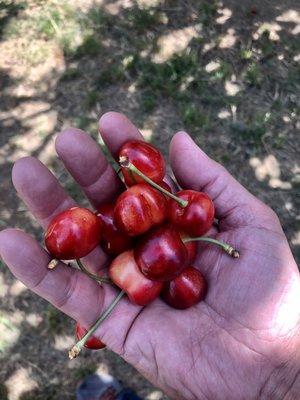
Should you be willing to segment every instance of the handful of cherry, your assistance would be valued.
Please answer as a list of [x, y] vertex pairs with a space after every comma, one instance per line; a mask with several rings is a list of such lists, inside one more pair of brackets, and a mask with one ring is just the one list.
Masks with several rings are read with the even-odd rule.
[[[95, 331], [126, 293], [131, 302], [144, 307], [160, 296], [171, 307], [182, 310], [193, 306], [205, 297], [207, 290], [207, 284], [205, 278], [199, 270], [193, 267], [196, 255], [196, 241], [208, 242], [219, 246], [229, 255], [235, 258], [239, 257], [239, 253], [230, 245], [203, 235], [209, 231], [213, 224], [215, 211], [212, 200], [204, 193], [192, 190], [181, 190], [174, 195], [167, 183], [163, 181], [166, 171], [164, 157], [155, 147], [145, 142], [136, 140], [126, 142], [119, 151], [120, 170], [126, 187], [114, 204], [102, 204], [95, 213], [85, 208], [73, 207], [57, 215], [50, 223], [45, 234], [45, 245], [53, 258], [48, 267], [53, 269], [59, 260], [76, 260], [78, 266], [82, 271], [101, 284], [113, 284], [121, 290], [110, 306], [100, 316], [93, 326], [88, 331], [77, 323], [76, 334], [78, 341], [69, 353], [70, 358], [76, 357], [84, 346], [95, 350], [106, 346], [93, 335]], [[99, 244], [109, 256], [114, 257], [109, 266], [108, 277], [95, 275], [86, 269], [80, 259], [86, 256]]]

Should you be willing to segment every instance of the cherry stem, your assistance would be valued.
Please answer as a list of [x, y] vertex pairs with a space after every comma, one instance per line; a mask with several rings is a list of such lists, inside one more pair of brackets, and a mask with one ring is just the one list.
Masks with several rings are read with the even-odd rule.
[[184, 243], [194, 241], [200, 241], [207, 242], [215, 244], [219, 246], [229, 255], [234, 258], [239, 258], [240, 254], [239, 252], [230, 245], [226, 243], [209, 237], [206, 237], [202, 236], [204, 237], [187, 238], [183, 239], [183, 241]]
[[95, 280], [99, 283], [101, 284], [106, 283], [111, 283], [111, 280], [108, 278], [104, 277], [100, 277], [92, 273], [86, 269], [80, 259], [76, 259], [77, 264], [80, 270], [91, 278]]
[[52, 259], [48, 264], [47, 268], [51, 270], [55, 269], [59, 262], [57, 259]]
[[104, 321], [111, 313], [122, 298], [126, 292], [122, 289], [118, 295], [117, 295], [113, 301], [108, 307], [100, 316], [94, 324], [89, 330], [72, 348], [69, 352], [69, 358], [72, 359], [76, 357], [77, 357], [87, 341]]
[[119, 162], [121, 166], [133, 172], [144, 180], [153, 187], [167, 196], [171, 198], [177, 202], [183, 208], [187, 206], [188, 205], [188, 201], [182, 199], [176, 196], [156, 183], [144, 174], [136, 167], [129, 161], [127, 157], [122, 156], [119, 158]]

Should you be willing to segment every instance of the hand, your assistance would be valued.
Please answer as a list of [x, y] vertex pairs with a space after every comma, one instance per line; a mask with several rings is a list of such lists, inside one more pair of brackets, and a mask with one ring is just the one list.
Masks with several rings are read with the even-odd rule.
[[[230, 243], [240, 251], [241, 258], [235, 261], [214, 246], [201, 246], [196, 264], [206, 276], [209, 283], [209, 291], [205, 301], [185, 311], [175, 311], [159, 300], [144, 308], [133, 305], [125, 298], [95, 334], [108, 346], [133, 365], [154, 384], [162, 388], [169, 396], [180, 399], [271, 399], [296, 398], [299, 393], [300, 367], [299, 343], [300, 339], [299, 321], [300, 287], [299, 273], [278, 219], [273, 211], [254, 197], [228, 174], [225, 169], [206, 156], [184, 132], [174, 135], [170, 148], [171, 167], [181, 187], [205, 191], [213, 199], [220, 224], [216, 237]], [[102, 288], [87, 276], [61, 263], [52, 271], [47, 270], [49, 255], [36, 240], [20, 230], [8, 229], [0, 232], [0, 254], [15, 276], [36, 293], [87, 328], [93, 323], [115, 295], [115, 291], [108, 285]], [[88, 135], [76, 129], [68, 129], [57, 136], [56, 150], [68, 170], [81, 186], [93, 206], [109, 200], [120, 192], [122, 185], [99, 148]], [[36, 159], [28, 157], [18, 161], [13, 168], [12, 177], [17, 192], [44, 228], [56, 214], [74, 204], [48, 169]], [[141, 138], [140, 132], [123, 116], [112, 112], [104, 115], [100, 121], [100, 129], [103, 139], [114, 156], [122, 144], [129, 139]], [[93, 273], [107, 266], [107, 258], [98, 247], [83, 261]]]

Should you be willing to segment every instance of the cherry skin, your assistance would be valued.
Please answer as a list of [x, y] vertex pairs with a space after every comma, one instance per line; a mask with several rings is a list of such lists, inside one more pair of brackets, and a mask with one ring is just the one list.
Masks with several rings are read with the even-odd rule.
[[[197, 243], [194, 241], [187, 241], [189, 242], [185, 242], [184, 244], [187, 250], [188, 256], [187, 266], [188, 265], [192, 265], [195, 260], [197, 252]], [[184, 232], [180, 232], [180, 236], [182, 240], [183, 240], [190, 237]]]
[[213, 223], [215, 211], [213, 203], [209, 196], [205, 193], [192, 190], [182, 190], [177, 193], [176, 196], [188, 202], [187, 206], [183, 207], [173, 200], [168, 203], [168, 218], [175, 226], [192, 236], [200, 236], [206, 233], [211, 227]]
[[[166, 181], [161, 181], [159, 184], [161, 187], [170, 192], [172, 192], [171, 188], [168, 183], [164, 182]], [[168, 205], [171, 200], [170, 197], [167, 196], [162, 193], [164, 196], [166, 200], [166, 201]]]
[[[86, 342], [84, 346], [89, 349], [96, 350], [105, 348], [106, 346], [102, 341], [94, 336], [91, 336]], [[88, 331], [84, 328], [77, 322], [76, 325], [75, 331], [77, 340], [81, 340], [83, 337]]]
[[160, 281], [168, 281], [176, 277], [187, 265], [188, 255], [187, 249], [181, 239], [179, 232], [173, 227], [168, 225], [164, 225], [154, 229], [147, 233], [138, 243], [134, 250], [134, 256], [138, 266], [142, 273], [149, 279]]
[[203, 300], [206, 294], [207, 290], [207, 284], [206, 280], [201, 272], [192, 266], [191, 266], [186, 268], [173, 280], [164, 284], [163, 290], [161, 296], [165, 302], [173, 308], [182, 310], [190, 307], [194, 305]]
[[118, 197], [114, 212], [114, 217], [116, 225], [120, 230], [130, 236], [136, 236], [144, 233], [155, 225], [159, 225], [165, 220], [167, 213], [167, 202], [164, 196], [155, 189], [144, 183], [140, 183], [129, 188]]
[[[143, 141], [136, 140], [132, 140], [125, 143], [121, 148], [119, 152], [119, 158], [125, 158], [147, 176], [154, 181], [158, 183], [163, 180], [165, 173], [165, 162], [163, 157], [159, 150], [152, 145]], [[131, 186], [137, 183], [143, 183], [144, 181], [139, 176], [123, 167], [122, 168], [122, 173], [124, 177], [125, 182], [127, 186]]]
[[77, 207], [73, 207], [58, 214], [50, 223], [45, 234], [45, 244], [49, 252], [53, 258], [61, 259], [65, 260], [78, 259], [83, 257], [90, 253], [100, 242], [102, 229], [100, 221], [95, 214], [86, 208]]
[[128, 250], [115, 258], [110, 265], [109, 270], [109, 275], [111, 279], [117, 286], [125, 291], [131, 301], [136, 304], [143, 306], [147, 305], [159, 296], [162, 288], [162, 282], [157, 282], [147, 279], [140, 271], [136, 263], [132, 250]]
[[130, 248], [132, 244], [132, 239], [124, 233], [119, 230], [116, 225], [114, 219], [114, 204], [110, 203], [102, 205], [98, 207], [96, 214], [100, 220], [102, 224], [102, 236], [101, 245], [105, 252], [109, 255], [115, 256]]

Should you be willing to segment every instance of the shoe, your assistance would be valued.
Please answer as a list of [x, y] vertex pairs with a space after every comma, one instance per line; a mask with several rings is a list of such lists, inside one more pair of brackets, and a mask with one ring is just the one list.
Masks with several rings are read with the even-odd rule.
[[76, 390], [76, 400], [143, 400], [135, 394], [131, 389], [122, 387], [119, 381], [109, 374], [100, 373], [98, 374], [93, 374], [86, 377], [78, 386]]

